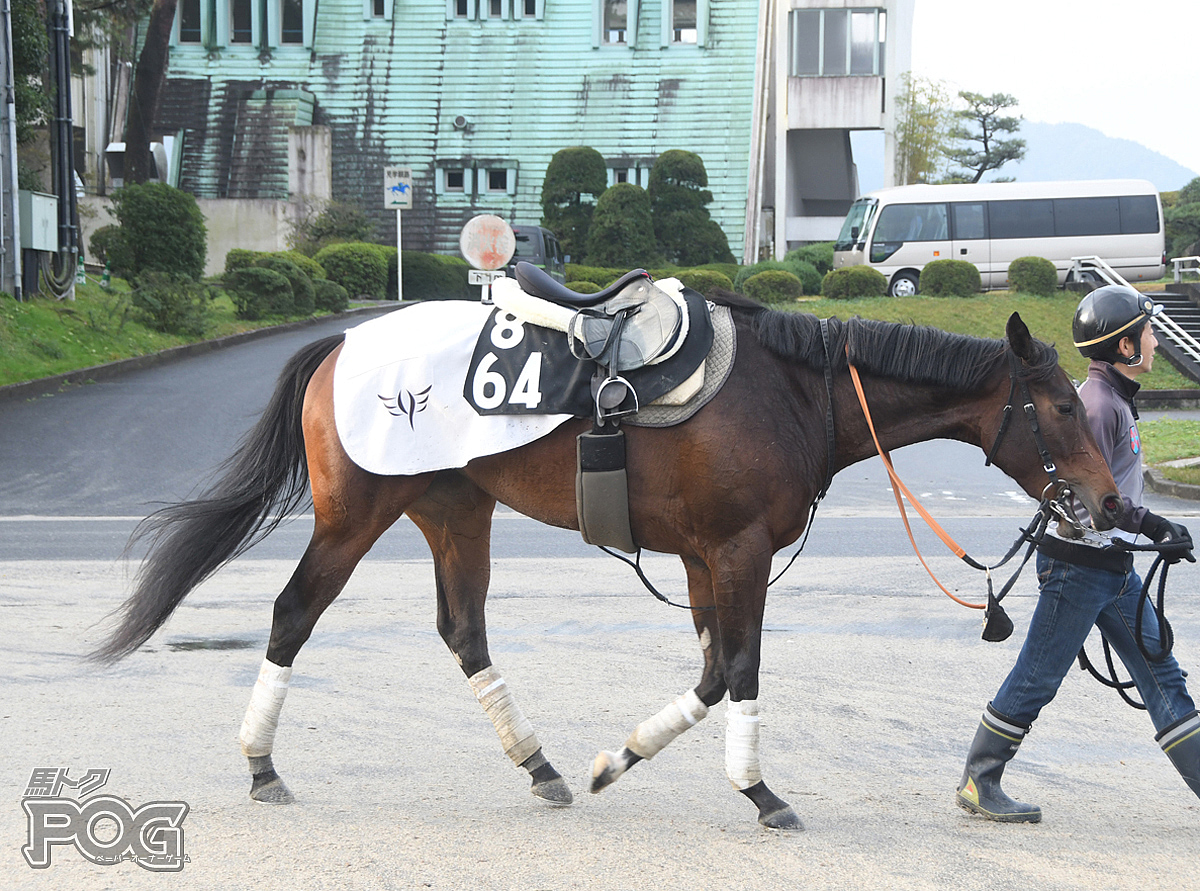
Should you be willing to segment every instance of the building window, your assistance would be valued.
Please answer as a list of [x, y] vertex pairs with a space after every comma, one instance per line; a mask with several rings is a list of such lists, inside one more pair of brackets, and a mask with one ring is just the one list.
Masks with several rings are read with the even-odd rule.
[[281, 45], [304, 45], [304, 0], [281, 0]]
[[475, 20], [477, 16], [477, 12], [479, 8], [478, 4], [482, 2], [486, 4], [487, 0], [447, 0], [447, 19]]
[[449, 192], [461, 192], [465, 191], [465, 173], [463, 168], [449, 168], [444, 171], [445, 179], [445, 189]]
[[671, 29], [671, 42], [679, 44], [696, 44], [698, 35], [697, 26], [697, 0], [666, 0], [670, 3], [672, 16]]
[[886, 11], [881, 9], [798, 9], [789, 13], [789, 76], [812, 76], [883, 75], [886, 40]]
[[538, 0], [519, 0], [522, 18], [540, 18], [538, 11]]
[[613, 168], [613, 184], [621, 183], [625, 183], [629, 182], [629, 172], [628, 168]]
[[252, 11], [253, 7], [252, 0], [230, 0], [230, 44], [252, 44], [253, 38]]
[[383, 18], [385, 14], [385, 0], [373, 0], [372, 5], [372, 16], [376, 18]]
[[487, 171], [487, 190], [490, 192], [506, 192], [508, 189], [508, 171], [504, 169], [492, 169]]
[[602, 43], [609, 45], [622, 45], [627, 43], [627, 0], [603, 0]]
[[201, 5], [200, 0], [180, 0], [178, 7], [178, 16], [179, 30], [178, 43], [197, 44], [202, 43], [201, 13]]

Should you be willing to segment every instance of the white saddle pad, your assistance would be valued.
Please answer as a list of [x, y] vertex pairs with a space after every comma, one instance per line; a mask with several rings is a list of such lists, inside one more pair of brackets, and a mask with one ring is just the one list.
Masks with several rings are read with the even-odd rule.
[[473, 458], [507, 451], [535, 441], [570, 419], [572, 415], [479, 415], [463, 397], [468, 364], [481, 330], [493, 307], [464, 301], [436, 301], [416, 304], [348, 329], [335, 371], [333, 396], [336, 428], [343, 446], [354, 464], [379, 475], [407, 475], [465, 466]]

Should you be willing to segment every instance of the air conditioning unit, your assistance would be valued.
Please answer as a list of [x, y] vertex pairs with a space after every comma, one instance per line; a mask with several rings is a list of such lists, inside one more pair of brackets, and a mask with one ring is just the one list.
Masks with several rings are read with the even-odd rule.
[[[161, 142], [152, 142], [150, 146], [152, 163], [151, 180], [176, 185], [170, 181], [171, 167], [170, 160], [175, 138], [168, 136]], [[114, 190], [124, 185], [124, 160], [125, 142], [112, 142], [106, 147], [105, 156], [111, 186]]]

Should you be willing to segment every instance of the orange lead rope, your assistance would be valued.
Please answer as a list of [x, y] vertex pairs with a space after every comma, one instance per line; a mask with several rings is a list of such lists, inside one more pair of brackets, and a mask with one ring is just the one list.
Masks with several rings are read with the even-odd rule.
[[917, 545], [903, 504], [902, 493], [931, 529], [954, 554], [961, 559], [968, 559], [965, 550], [952, 539], [920, 503], [896, 474], [888, 453], [880, 445], [867, 403], [859, 375], [855, 366], [848, 362], [848, 368], [871, 434], [892, 484], [893, 493], [909, 538], [915, 553], [931, 578], [946, 595], [959, 604], [972, 609], [986, 609], [988, 604], [976, 604], [965, 601], [948, 590], [936, 577], [924, 559]]

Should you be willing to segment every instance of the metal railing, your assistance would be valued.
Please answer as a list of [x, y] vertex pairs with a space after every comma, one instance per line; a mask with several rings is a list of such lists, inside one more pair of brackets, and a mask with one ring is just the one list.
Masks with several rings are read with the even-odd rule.
[[1187, 256], [1170, 259], [1174, 270], [1174, 283], [1182, 283], [1184, 274], [1189, 273], [1200, 275], [1200, 256]]
[[1104, 260], [1097, 256], [1071, 257], [1072, 263], [1071, 274], [1074, 281], [1088, 281], [1093, 276], [1100, 278], [1109, 284], [1120, 285], [1130, 287], [1129, 283]]

